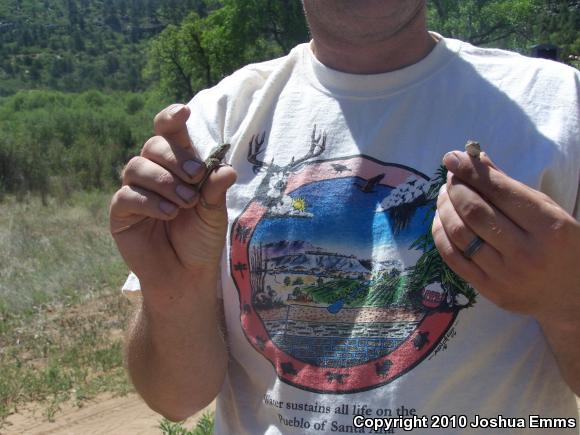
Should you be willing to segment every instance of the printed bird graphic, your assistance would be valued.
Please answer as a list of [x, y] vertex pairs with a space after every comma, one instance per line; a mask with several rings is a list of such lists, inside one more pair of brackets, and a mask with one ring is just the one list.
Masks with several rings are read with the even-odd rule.
[[379, 182], [385, 177], [385, 173], [383, 173], [371, 178], [366, 181], [366, 184], [362, 185], [358, 183], [355, 183], [358, 189], [365, 193], [370, 193], [374, 192], [374, 189]]
[[333, 163], [331, 165], [335, 171], [337, 173], [341, 173], [347, 171], [353, 172], [352, 171], [352, 170], [346, 166], [341, 164]]

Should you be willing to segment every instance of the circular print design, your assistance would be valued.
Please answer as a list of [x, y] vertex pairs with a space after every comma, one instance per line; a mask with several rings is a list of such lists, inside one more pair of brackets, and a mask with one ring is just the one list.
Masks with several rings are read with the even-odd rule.
[[252, 346], [272, 364], [281, 380], [305, 390], [326, 393], [349, 393], [371, 389], [390, 382], [410, 370], [432, 353], [453, 323], [459, 310], [473, 304], [475, 297], [473, 290], [459, 280], [455, 283], [442, 278], [448, 271], [435, 250], [430, 233], [438, 186], [419, 172], [399, 165], [383, 163], [365, 156], [354, 156], [338, 160], [319, 161], [303, 165], [298, 171], [278, 166], [269, 168], [254, 198], [236, 220], [232, 226], [230, 260], [232, 277], [239, 292], [242, 328]]

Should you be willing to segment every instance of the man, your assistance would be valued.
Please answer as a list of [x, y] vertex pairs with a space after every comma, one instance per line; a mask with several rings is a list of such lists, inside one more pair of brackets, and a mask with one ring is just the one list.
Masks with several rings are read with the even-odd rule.
[[[392, 424], [363, 418], [427, 416], [429, 422], [414, 423], [419, 434], [439, 425], [447, 433], [516, 431], [577, 431], [577, 412], [573, 392], [580, 393], [580, 267], [580, 230], [578, 205], [580, 162], [578, 99], [579, 76], [573, 69], [496, 50], [485, 50], [427, 32], [424, 0], [392, 1], [304, 0], [304, 6], [313, 39], [283, 58], [243, 68], [212, 89], [199, 93], [188, 106], [174, 105], [157, 115], [156, 134], [129, 163], [111, 205], [111, 229], [122, 255], [133, 272], [124, 289], [142, 291], [142, 302], [127, 342], [128, 367], [136, 388], [151, 407], [172, 420], [182, 420], [219, 397], [215, 423], [217, 434], [254, 434], [350, 432], [370, 433], [361, 424]], [[202, 161], [216, 145], [231, 144], [226, 165], [212, 172], [202, 188], [195, 187], [206, 174]], [[469, 139], [479, 139], [486, 154], [470, 156], [455, 150]], [[439, 422], [436, 415], [455, 416], [455, 422]], [[529, 413], [556, 420], [528, 421]], [[440, 168], [442, 155], [448, 174]]]

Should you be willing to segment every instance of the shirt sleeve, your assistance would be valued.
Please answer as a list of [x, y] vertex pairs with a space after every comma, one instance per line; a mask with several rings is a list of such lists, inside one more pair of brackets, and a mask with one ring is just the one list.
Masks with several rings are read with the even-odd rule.
[[[121, 289], [123, 295], [132, 300], [138, 299], [141, 295], [141, 287], [139, 279], [133, 272], [130, 272], [126, 280]], [[222, 283], [221, 272], [221, 264], [220, 264], [217, 281], [216, 289], [216, 294], [218, 298], [223, 299]]]
[[121, 289], [123, 295], [127, 296], [131, 300], [135, 299], [141, 296], [141, 289], [139, 280], [137, 276], [132, 272], [130, 272], [126, 280]]

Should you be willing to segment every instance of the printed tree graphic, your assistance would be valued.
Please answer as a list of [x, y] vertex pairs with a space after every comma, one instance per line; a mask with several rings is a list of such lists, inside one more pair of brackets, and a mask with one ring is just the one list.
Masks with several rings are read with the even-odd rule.
[[440, 166], [426, 193], [412, 202], [393, 207], [388, 210], [395, 231], [402, 231], [410, 223], [417, 208], [424, 205], [429, 205], [431, 211], [426, 215], [431, 221], [426, 227], [426, 231], [411, 244], [411, 249], [417, 249], [423, 252], [415, 265], [406, 269], [408, 276], [406, 298], [409, 303], [416, 306], [422, 306], [422, 293], [426, 286], [433, 283], [439, 283], [448, 296], [447, 303], [449, 307], [455, 306], [456, 295], [461, 294], [469, 301], [462, 307], [470, 307], [476, 302], [476, 293], [473, 288], [455, 273], [449, 267], [442, 259], [434, 243], [432, 235], [432, 218], [435, 212], [438, 193], [441, 187], [446, 183], [447, 175], [447, 170], [444, 166]]

